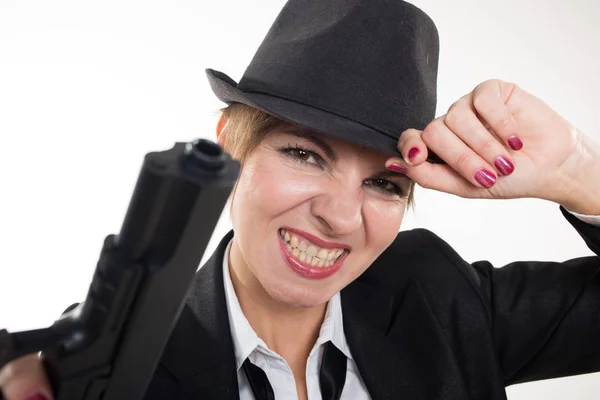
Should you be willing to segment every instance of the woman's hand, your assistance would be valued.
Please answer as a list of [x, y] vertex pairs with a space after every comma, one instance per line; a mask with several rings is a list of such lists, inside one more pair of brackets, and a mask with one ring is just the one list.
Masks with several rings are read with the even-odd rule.
[[[388, 168], [399, 171], [403, 166], [407, 170], [406, 175], [421, 186], [469, 198], [514, 198], [533, 197], [554, 201], [573, 211], [600, 216], [600, 147], [585, 136], [543, 102], [512, 83], [496, 80], [490, 80], [482, 83], [451, 106], [446, 114], [434, 120], [422, 131], [410, 129], [401, 134], [397, 147], [405, 159], [391, 158], [385, 163]], [[434, 164], [427, 162], [427, 147], [448, 164]]]
[[51, 400], [51, 391], [49, 381], [42, 363], [36, 354], [32, 354], [17, 359], [9, 363], [0, 370], [0, 388], [6, 400]]

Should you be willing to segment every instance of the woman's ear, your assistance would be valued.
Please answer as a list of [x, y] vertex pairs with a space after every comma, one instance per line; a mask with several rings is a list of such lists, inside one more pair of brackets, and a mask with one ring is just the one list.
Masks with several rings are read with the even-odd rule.
[[227, 119], [225, 115], [226, 114], [221, 114], [221, 116], [217, 124], [216, 130], [217, 142], [220, 146], [224, 148], [225, 146], [225, 134], [222, 134], [223, 130], [227, 123]]

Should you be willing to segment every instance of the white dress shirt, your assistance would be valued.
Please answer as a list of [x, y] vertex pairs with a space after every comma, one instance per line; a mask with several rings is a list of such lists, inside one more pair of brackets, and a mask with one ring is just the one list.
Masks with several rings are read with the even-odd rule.
[[599, 216], [593, 215], [585, 215], [576, 213], [567, 209], [567, 211], [582, 221], [595, 226], [600, 226], [600, 214]]
[[[228, 259], [231, 246], [231, 240], [226, 249], [223, 264], [225, 291], [227, 307], [235, 356], [240, 400], [255, 400], [242, 366], [247, 357], [255, 365], [259, 367], [265, 372], [274, 391], [275, 399], [280, 400], [294, 400], [298, 398], [295, 381], [291, 368], [283, 358], [267, 346], [257, 335], [250, 325], [242, 311], [230, 277]], [[344, 332], [340, 294], [338, 292], [328, 303], [325, 317], [320, 330], [319, 336], [308, 358], [306, 370], [306, 379], [308, 400], [322, 400], [319, 383], [319, 370], [324, 348], [324, 344], [330, 341], [347, 357], [347, 369], [345, 385], [340, 400], [361, 400], [370, 398], [347, 344]], [[586, 223], [600, 226], [600, 216], [588, 216], [568, 211]]]
[[[255, 400], [243, 370], [242, 365], [246, 358], [265, 372], [274, 391], [275, 399], [280, 400], [294, 400], [298, 398], [295, 381], [291, 368], [283, 358], [267, 346], [257, 335], [250, 325], [242, 311], [230, 277], [228, 261], [231, 241], [226, 248], [223, 264], [224, 279], [226, 300], [236, 362], [240, 400]], [[328, 303], [324, 320], [317, 340], [309, 355], [306, 368], [306, 380], [308, 400], [322, 400], [319, 383], [319, 370], [325, 344], [330, 340], [347, 358], [347, 366], [346, 379], [340, 400], [356, 400], [371, 399], [361, 378], [346, 341], [343, 325], [340, 293], [337, 293]]]

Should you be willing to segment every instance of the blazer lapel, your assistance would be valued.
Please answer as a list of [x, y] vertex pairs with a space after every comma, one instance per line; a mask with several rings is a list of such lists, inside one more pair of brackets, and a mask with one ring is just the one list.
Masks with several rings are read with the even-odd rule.
[[469, 398], [458, 367], [455, 362], [448, 342], [416, 281], [410, 280], [399, 286], [398, 295], [394, 296], [364, 282], [359, 278], [341, 292], [345, 335], [362, 378], [373, 400], [396, 399], [458, 399]]
[[[401, 399], [457, 399], [468, 398], [460, 370], [455, 362], [450, 346], [425, 297], [417, 280], [406, 278], [405, 282], [394, 282], [394, 295], [376, 285], [377, 279], [369, 279], [370, 273], [377, 271], [377, 264], [373, 264], [364, 275], [352, 283], [341, 292], [344, 328], [348, 344], [367, 389], [374, 400]], [[212, 256], [195, 276], [188, 300], [166, 346], [161, 363], [180, 383], [187, 397], [194, 398], [228, 400], [239, 400], [239, 395], [234, 353], [224, 291], [222, 265], [225, 249], [234, 234], [231, 230], [222, 240]]]
[[175, 327], [163, 354], [161, 362], [178, 379], [187, 398], [194, 398], [228, 400], [239, 400], [239, 395], [235, 359], [224, 290], [222, 264], [225, 249], [233, 234], [231, 230], [221, 241], [212, 256], [196, 274], [189, 292], [188, 300]]

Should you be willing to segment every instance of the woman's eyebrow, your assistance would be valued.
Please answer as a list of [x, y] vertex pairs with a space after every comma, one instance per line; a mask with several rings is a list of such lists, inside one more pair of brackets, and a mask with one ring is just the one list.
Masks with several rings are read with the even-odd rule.
[[383, 170], [376, 174], [374, 176], [375, 179], [382, 178], [388, 178], [405, 179], [409, 181], [413, 180], [406, 175], [388, 170], [386, 169], [387, 170]]
[[320, 148], [329, 158], [335, 162], [338, 158], [333, 149], [329, 144], [319, 137], [315, 135], [310, 132], [306, 131], [296, 128], [289, 128], [284, 130], [284, 132], [308, 140]]

